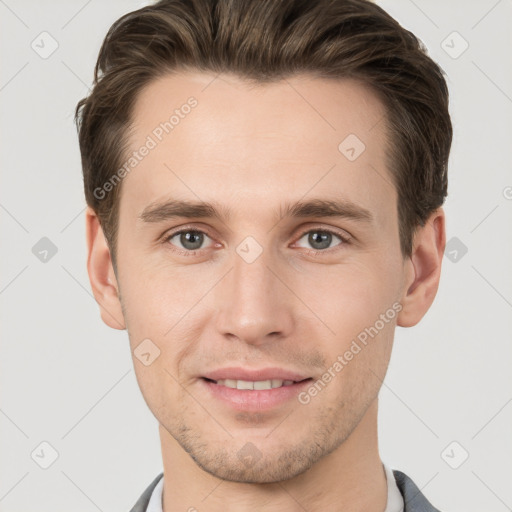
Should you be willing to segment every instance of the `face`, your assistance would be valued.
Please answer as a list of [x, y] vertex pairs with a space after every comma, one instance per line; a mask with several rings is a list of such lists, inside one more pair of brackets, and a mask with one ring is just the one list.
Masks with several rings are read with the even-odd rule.
[[[399, 303], [404, 291], [404, 263], [399, 244], [396, 192], [385, 164], [385, 109], [368, 88], [354, 81], [331, 81], [305, 76], [253, 87], [232, 76], [189, 72], [159, 79], [142, 91], [135, 106], [131, 149], [152, 146], [122, 181], [116, 277], [132, 352], [147, 352], [146, 365], [134, 357], [136, 376], [146, 402], [160, 423], [202, 469], [220, 478], [242, 482], [273, 482], [299, 475], [342, 445], [375, 401], [388, 364]], [[174, 115], [173, 126], [160, 125]]]

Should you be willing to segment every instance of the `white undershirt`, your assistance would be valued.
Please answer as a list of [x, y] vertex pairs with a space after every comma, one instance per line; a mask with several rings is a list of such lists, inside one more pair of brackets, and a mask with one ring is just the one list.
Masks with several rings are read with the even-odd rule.
[[[388, 491], [386, 508], [384, 512], [403, 512], [404, 506], [403, 498], [398, 488], [392, 471], [387, 465], [383, 463], [383, 466], [386, 474]], [[152, 493], [146, 512], [163, 512], [162, 505], [162, 499], [164, 478], [162, 477], [157, 484]]]

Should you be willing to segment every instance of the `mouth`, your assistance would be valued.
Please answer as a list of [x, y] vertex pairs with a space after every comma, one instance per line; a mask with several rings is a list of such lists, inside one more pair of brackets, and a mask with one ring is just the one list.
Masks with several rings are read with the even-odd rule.
[[[297, 395], [313, 382], [313, 378], [300, 376], [295, 373], [295, 378], [252, 378], [245, 377], [245, 379], [239, 378], [231, 372], [230, 378], [225, 378], [225, 372], [218, 376], [224, 378], [201, 377], [199, 381], [210, 398], [223, 407], [227, 406], [231, 410], [250, 412], [269, 412], [297, 400]], [[281, 372], [281, 376], [291, 377], [293, 375]]]
[[215, 380], [203, 377], [204, 380], [211, 383], [233, 389], [242, 390], [267, 390], [290, 386], [303, 382], [312, 380], [312, 378], [306, 378], [297, 381], [293, 380], [271, 379], [254, 381], [234, 379], [223, 379]]

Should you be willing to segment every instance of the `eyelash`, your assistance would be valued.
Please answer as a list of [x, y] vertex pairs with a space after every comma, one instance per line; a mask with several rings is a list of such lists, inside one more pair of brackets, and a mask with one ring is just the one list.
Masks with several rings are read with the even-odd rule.
[[[311, 249], [305, 249], [308, 255], [309, 254], [317, 255], [323, 253], [329, 253], [338, 247], [351, 244], [351, 238], [341, 234], [338, 232], [330, 229], [322, 228], [311, 228], [302, 232], [297, 239], [297, 241], [304, 237], [304, 235], [313, 232], [328, 233], [337, 237], [343, 242], [331, 248], [321, 250]], [[212, 239], [214, 238], [206, 231], [191, 227], [186, 227], [169, 234], [163, 238], [162, 243], [170, 245], [169, 242], [174, 237], [183, 233], [192, 232], [206, 235]], [[171, 250], [181, 255], [188, 256], [194, 256], [203, 249], [191, 250], [183, 250], [173, 246]]]

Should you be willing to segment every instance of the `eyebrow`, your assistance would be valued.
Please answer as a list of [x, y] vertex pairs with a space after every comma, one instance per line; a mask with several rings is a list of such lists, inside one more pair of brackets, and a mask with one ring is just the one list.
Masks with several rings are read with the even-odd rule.
[[[342, 218], [369, 223], [373, 222], [373, 216], [370, 211], [348, 200], [342, 199], [335, 200], [321, 199], [314, 199], [306, 201], [300, 201], [293, 203], [287, 203], [281, 206], [279, 213], [281, 219], [287, 217], [299, 218], [306, 217], [331, 217]], [[144, 222], [151, 223], [162, 222], [174, 218], [215, 218], [221, 220], [228, 220], [231, 215], [231, 210], [223, 206], [208, 202], [198, 201], [189, 201], [172, 199], [162, 202], [155, 202], [148, 205], [138, 217]]]

